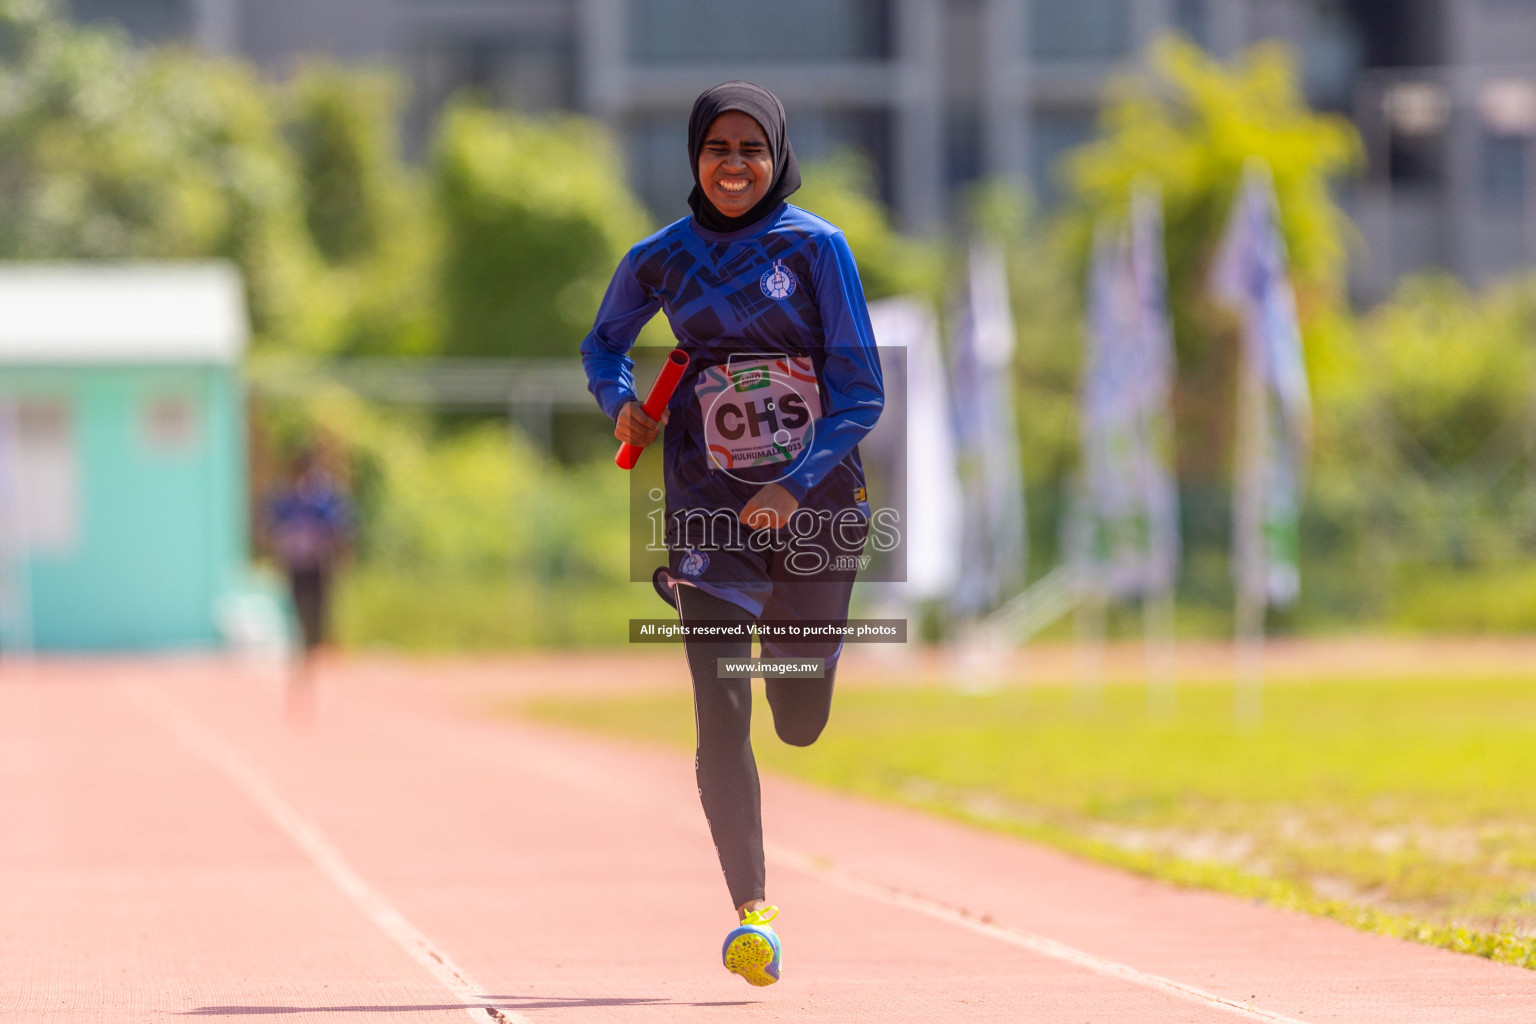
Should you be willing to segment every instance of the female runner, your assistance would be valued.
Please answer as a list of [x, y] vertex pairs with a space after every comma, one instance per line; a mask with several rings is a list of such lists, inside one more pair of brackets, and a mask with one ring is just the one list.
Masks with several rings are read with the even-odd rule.
[[[697, 733], [696, 774], [700, 796], [740, 925], [728, 934], [722, 953], [726, 968], [758, 986], [779, 980], [780, 941], [769, 924], [779, 911], [766, 903], [759, 783], [750, 741], [751, 679], [720, 676], [717, 660], [750, 657], [750, 628], [757, 625], [764, 658], [824, 658], [821, 678], [767, 678], [767, 697], [779, 738], [798, 747], [813, 744], [827, 722], [840, 640], [825, 633], [843, 624], [870, 516], [857, 444], [876, 423], [884, 401], [881, 372], [858, 272], [844, 236], [835, 226], [784, 201], [801, 185], [782, 105], [772, 93], [747, 82], [729, 82], [699, 96], [689, 120], [688, 148], [695, 184], [688, 201], [693, 213], [634, 246], [618, 268], [581, 352], [590, 387], [621, 441], [647, 446], [666, 423], [663, 455], [669, 560], [653, 578], [661, 597], [676, 607], [685, 626], [734, 625], [735, 637], [684, 641], [694, 692]], [[661, 308], [691, 362], [660, 422], [648, 417], [637, 400], [629, 351], [640, 329]]]

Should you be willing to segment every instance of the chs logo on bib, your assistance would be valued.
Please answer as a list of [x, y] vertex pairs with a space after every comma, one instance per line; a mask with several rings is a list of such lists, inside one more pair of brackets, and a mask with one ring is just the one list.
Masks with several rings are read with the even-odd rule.
[[818, 382], [812, 360], [807, 356], [755, 358], [709, 367], [700, 374], [694, 392], [700, 408], [711, 469], [733, 470], [789, 463], [802, 452], [822, 412]]
[[679, 563], [678, 571], [683, 575], [693, 578], [698, 578], [707, 569], [710, 560], [707, 553], [694, 549], [689, 549], [687, 553]]
[[760, 281], [761, 289], [766, 296], [773, 299], [784, 299], [793, 294], [798, 284], [796, 276], [783, 262], [776, 260], [768, 271], [764, 273]]

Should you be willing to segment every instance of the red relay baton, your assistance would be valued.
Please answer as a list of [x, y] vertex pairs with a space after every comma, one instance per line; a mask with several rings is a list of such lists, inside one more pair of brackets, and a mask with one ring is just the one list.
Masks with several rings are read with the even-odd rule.
[[[689, 363], [689, 356], [678, 347], [669, 353], [661, 371], [642, 405], [643, 411], [654, 420], [659, 421]], [[615, 459], [616, 465], [625, 470], [633, 469], [645, 447], [624, 442], [620, 446]]]

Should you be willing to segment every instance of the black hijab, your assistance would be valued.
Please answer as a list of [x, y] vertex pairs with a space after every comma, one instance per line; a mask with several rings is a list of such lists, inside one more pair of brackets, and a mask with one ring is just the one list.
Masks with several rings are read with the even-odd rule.
[[[774, 93], [745, 81], [731, 81], [707, 90], [696, 99], [690, 117], [688, 129], [689, 160], [695, 184], [688, 199], [695, 221], [707, 230], [726, 234], [750, 226], [763, 218], [800, 187], [801, 179], [795, 156], [787, 136], [786, 118], [783, 106]], [[753, 118], [762, 129], [767, 139], [773, 164], [773, 178], [765, 196], [742, 217], [726, 217], [704, 195], [698, 176], [698, 160], [710, 126], [722, 113], [738, 110]]]

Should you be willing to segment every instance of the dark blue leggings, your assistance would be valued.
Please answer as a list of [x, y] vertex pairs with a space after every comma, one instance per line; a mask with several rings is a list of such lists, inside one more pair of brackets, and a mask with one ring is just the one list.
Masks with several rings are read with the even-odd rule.
[[[734, 906], [764, 897], [765, 877], [759, 780], [750, 741], [751, 680], [717, 677], [717, 658], [745, 659], [751, 656], [750, 639], [716, 641], [686, 641], [685, 648], [692, 678], [696, 720], [696, 777], [701, 800]], [[835, 662], [821, 679], [768, 679], [765, 687], [777, 734], [784, 742], [806, 747], [818, 738], [829, 718]], [[680, 615], [685, 623], [707, 621], [754, 622], [751, 612], [686, 584], [676, 588]], [[829, 650], [806, 650], [805, 656], [826, 656]]]

